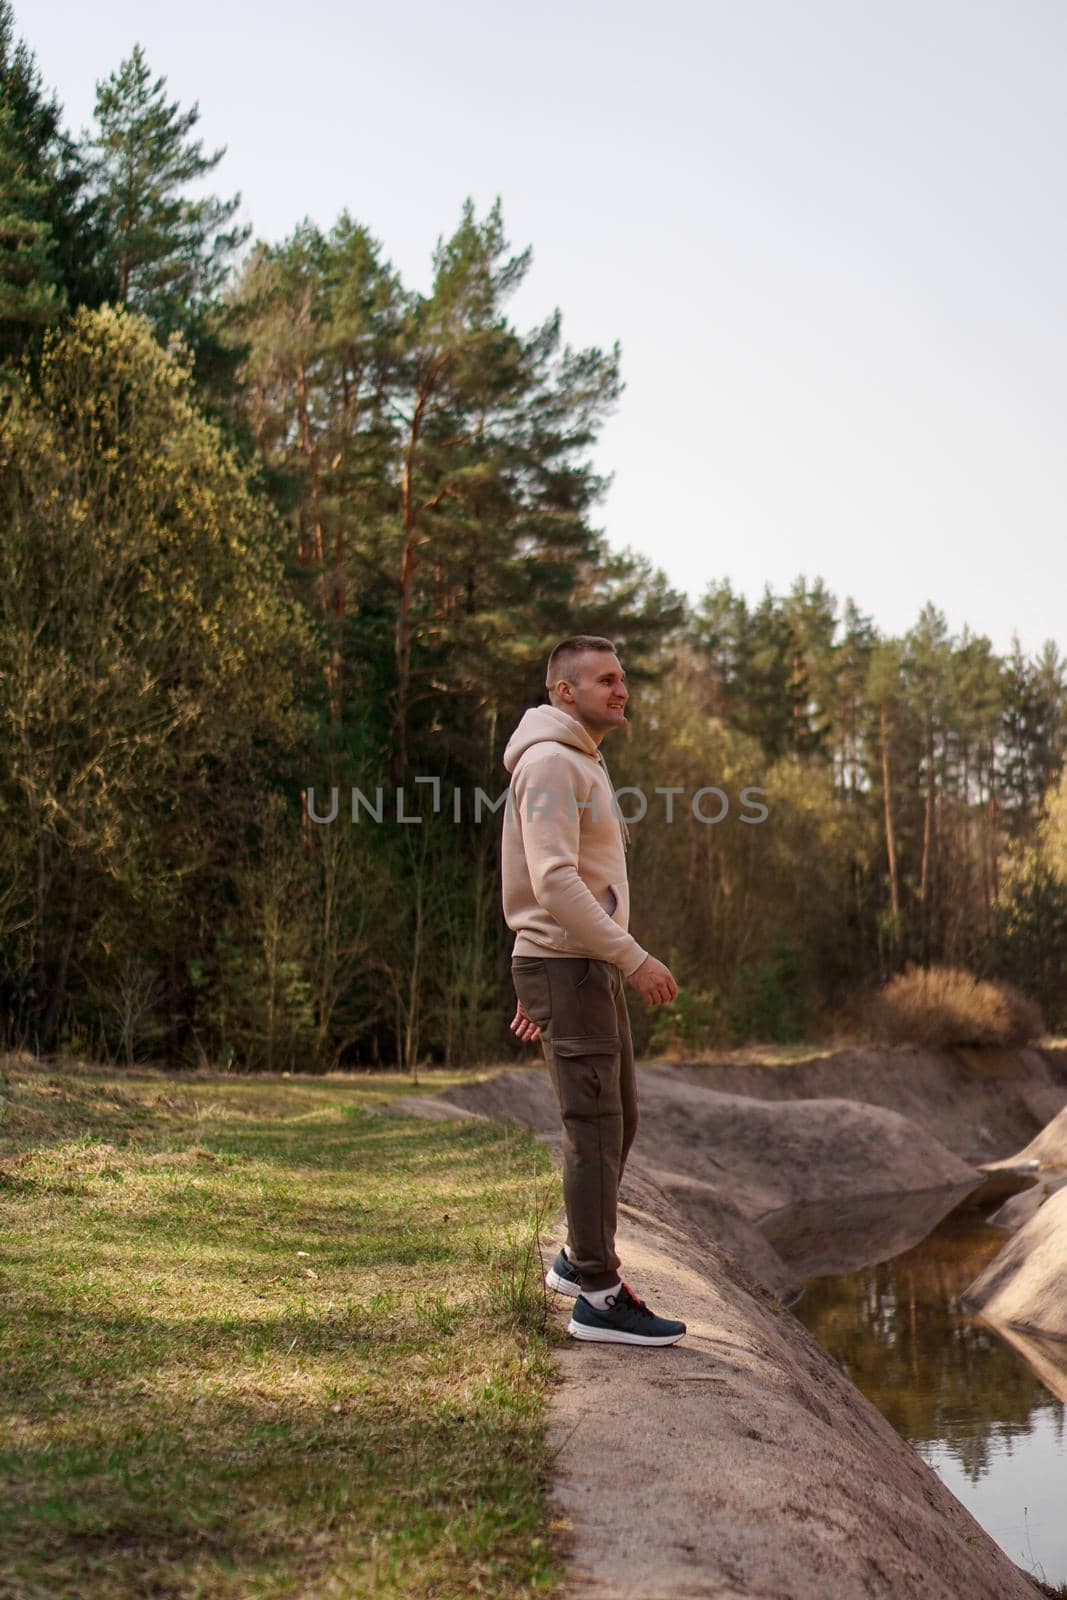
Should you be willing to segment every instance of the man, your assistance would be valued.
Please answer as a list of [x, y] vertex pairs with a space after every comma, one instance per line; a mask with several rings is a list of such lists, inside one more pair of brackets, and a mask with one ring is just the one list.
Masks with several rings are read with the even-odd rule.
[[503, 762], [512, 776], [502, 841], [503, 904], [506, 922], [516, 935], [511, 966], [519, 1005], [510, 1027], [521, 1040], [541, 1039], [563, 1122], [564, 1190], [569, 1235], [545, 1279], [549, 1286], [576, 1299], [567, 1332], [579, 1339], [639, 1345], [670, 1345], [685, 1335], [685, 1323], [655, 1315], [619, 1277], [620, 1260], [614, 1248], [619, 1184], [638, 1121], [634, 1062], [624, 987], [625, 980], [651, 1005], [671, 1003], [678, 991], [669, 968], [641, 948], [628, 930], [629, 901], [623, 824], [617, 814], [611, 780], [598, 746], [607, 733], [624, 725], [629, 690], [611, 640], [580, 634], [554, 648], [546, 670], [550, 705], [527, 709], [506, 748]]

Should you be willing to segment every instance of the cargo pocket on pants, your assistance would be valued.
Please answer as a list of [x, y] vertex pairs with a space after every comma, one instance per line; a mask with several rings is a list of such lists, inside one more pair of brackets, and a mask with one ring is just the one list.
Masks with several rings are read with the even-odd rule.
[[574, 1036], [570, 1037], [557, 1037], [553, 1043], [557, 1054], [572, 1057], [591, 1055], [616, 1054], [620, 1047], [620, 1037], [616, 1034]]
[[569, 1117], [585, 1119], [619, 1114], [621, 1110], [620, 1083], [620, 1040], [616, 1034], [555, 1037], [550, 1043], [555, 1061], [560, 1107], [565, 1120]]

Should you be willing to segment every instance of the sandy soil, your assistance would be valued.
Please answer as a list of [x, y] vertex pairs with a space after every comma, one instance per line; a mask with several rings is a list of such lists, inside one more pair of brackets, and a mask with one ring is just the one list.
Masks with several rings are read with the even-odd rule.
[[552, 1407], [552, 1440], [558, 1453], [556, 1496], [571, 1526], [569, 1593], [612, 1600], [734, 1600], [757, 1596], [772, 1600], [1022, 1600], [1036, 1589], [960, 1506], [941, 1481], [853, 1385], [798, 1321], [738, 1272], [728, 1256], [700, 1234], [650, 1178], [634, 1172], [618, 1236], [627, 1276], [654, 1307], [687, 1317], [688, 1337], [667, 1352], [570, 1345], [559, 1354], [562, 1383]]
[[678, 1069], [705, 1087], [773, 1100], [838, 1097], [891, 1109], [913, 1120], [963, 1160], [976, 1165], [994, 1159], [1026, 1142], [1060, 1112], [1067, 1101], [1067, 1052], [1059, 1050], [962, 1050], [938, 1052], [902, 1047], [887, 1050], [849, 1049], [803, 1061], [784, 1069], [704, 1063], [681, 1064]]
[[[868, 1238], [883, 1196], [908, 1194], [912, 1203], [886, 1223], [885, 1255], [922, 1236], [983, 1178], [976, 1165], [1034, 1134], [1067, 1101], [1067, 1069], [1034, 1051], [985, 1058], [976, 1069], [960, 1057], [869, 1050], [783, 1069], [689, 1066], [641, 1068], [642, 1124], [621, 1193], [619, 1247], [627, 1280], [659, 1310], [686, 1318], [690, 1330], [682, 1344], [662, 1351], [570, 1344], [560, 1354], [561, 1383], [552, 1402], [551, 1429], [557, 1453], [557, 1496], [570, 1530], [569, 1592], [615, 1600], [764, 1597], [768, 1600], [1023, 1600], [1043, 1591], [1009, 1560], [783, 1305], [810, 1270], [827, 1270], [819, 1207], [855, 1217], [856, 1238]], [[506, 1071], [438, 1097], [405, 1099], [388, 1108], [399, 1114], [493, 1116], [526, 1122], [559, 1153], [558, 1114], [545, 1070]], [[790, 1264], [774, 1250], [774, 1215], [792, 1207]], [[796, 1229], [795, 1207], [813, 1207], [810, 1235]], [[848, 1229], [838, 1229], [835, 1261], [849, 1256]], [[553, 1297], [564, 1324], [570, 1303]]]

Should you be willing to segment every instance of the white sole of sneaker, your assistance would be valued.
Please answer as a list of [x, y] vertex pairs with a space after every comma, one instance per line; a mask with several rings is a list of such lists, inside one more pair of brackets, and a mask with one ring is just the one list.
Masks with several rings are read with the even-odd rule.
[[665, 1336], [647, 1337], [630, 1334], [616, 1330], [592, 1328], [586, 1325], [577, 1323], [573, 1318], [569, 1321], [566, 1332], [577, 1339], [593, 1342], [611, 1342], [625, 1344], [648, 1346], [666, 1346], [677, 1342], [685, 1336], [685, 1328], [680, 1333]]
[[551, 1267], [543, 1280], [550, 1289], [573, 1298], [577, 1298], [581, 1291], [580, 1286], [569, 1282], [558, 1275]]

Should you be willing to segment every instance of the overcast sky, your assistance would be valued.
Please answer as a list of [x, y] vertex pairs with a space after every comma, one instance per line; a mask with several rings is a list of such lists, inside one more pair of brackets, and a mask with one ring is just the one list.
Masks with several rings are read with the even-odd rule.
[[482, 210], [499, 194], [513, 245], [533, 244], [534, 266], [512, 309], [523, 326], [559, 305], [572, 344], [622, 344], [625, 395], [603, 435], [597, 462], [615, 481], [597, 516], [611, 543], [645, 552], [695, 598], [711, 579], [728, 578], [749, 597], [818, 574], [892, 632], [909, 627], [925, 599], [1007, 650], [1014, 630], [1030, 652], [1052, 637], [1067, 651], [1065, 382], [1067, 5], [1063, 0], [661, 0], [656, 7], [627, 0], [376, 4], [355, 0], [195, 0], [145, 7], [142, 0], [15, 0], [17, 21], [76, 132], [90, 121], [95, 86], [139, 41], [175, 99], [200, 103], [205, 144], [229, 147], [214, 188], [241, 194], [258, 236], [280, 239], [305, 215], [327, 227], [343, 207], [369, 226], [409, 284], [425, 284], [434, 239], [452, 228], [468, 193]]

